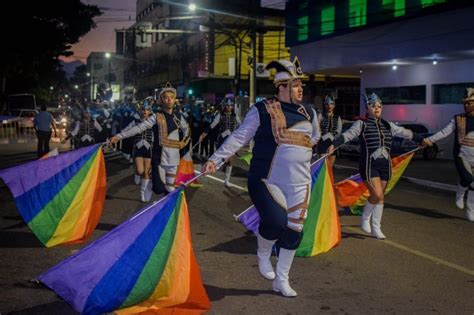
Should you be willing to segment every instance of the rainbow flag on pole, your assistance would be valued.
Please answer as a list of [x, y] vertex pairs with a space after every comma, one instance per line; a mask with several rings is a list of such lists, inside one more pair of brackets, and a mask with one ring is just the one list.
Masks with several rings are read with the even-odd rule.
[[[180, 162], [177, 169], [175, 181], [175, 185], [178, 186], [187, 182], [192, 179], [196, 177], [195, 171], [192, 158], [189, 151], [180, 159]], [[190, 184], [190, 186], [195, 187], [200, 187], [203, 185], [199, 184], [199, 183], [197, 179]]]
[[53, 290], [73, 307], [78, 312], [85, 314], [96, 314], [114, 312], [120, 313], [195, 314], [200, 314], [210, 309], [210, 303], [202, 282], [199, 269], [192, 246], [188, 212], [183, 189], [177, 189], [166, 197], [153, 204], [77, 253], [38, 277], [40, 281]]
[[[351, 212], [355, 214], [361, 214], [365, 203], [369, 195], [369, 191], [359, 173], [335, 184], [335, 188], [338, 205], [341, 207], [346, 207], [350, 208]], [[392, 158], [392, 176], [388, 183], [384, 195], [388, 194], [397, 183], [407, 167], [415, 153], [416, 152], [413, 152]]]
[[[341, 239], [341, 233], [333, 185], [333, 177], [331, 172], [331, 168], [327, 159], [322, 159], [311, 166], [312, 181], [311, 188], [311, 195], [307, 214], [307, 218], [304, 223], [302, 241], [295, 254], [300, 257], [311, 257], [328, 251], [339, 243]], [[245, 225], [247, 229], [255, 232], [258, 228], [260, 218], [256, 208], [253, 206], [235, 218], [240, 222]]]
[[88, 238], [95, 228], [101, 216], [106, 194], [106, 174], [103, 153], [100, 145], [94, 145], [73, 151], [28, 163], [0, 171], [0, 176], [4, 181], [11, 191], [20, 214], [31, 230], [47, 248], [61, 244], [81, 242]]

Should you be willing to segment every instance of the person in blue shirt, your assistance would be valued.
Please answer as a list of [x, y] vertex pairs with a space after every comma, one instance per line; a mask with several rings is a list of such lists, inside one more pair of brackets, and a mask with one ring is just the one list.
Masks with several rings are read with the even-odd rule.
[[41, 110], [34, 118], [34, 127], [36, 131], [38, 139], [38, 159], [49, 152], [49, 143], [52, 133], [53, 129], [56, 135], [56, 129], [54, 124], [54, 120], [51, 114], [47, 110], [46, 106], [42, 104]]

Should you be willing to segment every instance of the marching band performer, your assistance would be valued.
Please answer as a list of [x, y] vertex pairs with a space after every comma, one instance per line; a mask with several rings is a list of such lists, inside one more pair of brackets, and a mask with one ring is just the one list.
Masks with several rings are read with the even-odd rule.
[[[240, 148], [253, 138], [255, 142], [248, 178], [248, 189], [251, 199], [260, 215], [260, 223], [257, 235], [258, 248], [257, 252], [259, 271], [265, 278], [273, 280], [273, 290], [287, 297], [293, 297], [298, 294], [289, 285], [289, 273], [296, 250], [301, 241], [303, 225], [310, 197], [311, 181], [310, 165], [313, 146], [317, 144], [320, 137], [320, 130], [316, 113], [312, 108], [301, 104], [303, 96], [303, 73], [299, 62], [296, 57], [293, 62], [287, 60], [273, 61], [267, 65], [267, 69], [276, 68], [275, 81], [277, 96], [257, 103], [251, 107], [240, 127], [228, 136], [222, 145], [203, 166], [203, 172], [215, 172], [217, 165], [233, 156]], [[275, 274], [270, 258], [272, 250], [274, 243], [280, 248]]]
[[382, 100], [374, 93], [368, 96], [364, 95], [364, 100], [366, 105], [367, 117], [365, 120], [358, 120], [345, 132], [340, 135], [334, 142], [329, 151], [331, 154], [335, 148], [358, 137], [360, 145], [359, 171], [369, 191], [370, 195], [364, 207], [361, 222], [361, 227], [364, 232], [371, 234], [378, 239], [384, 239], [386, 238], [381, 229], [381, 224], [384, 205], [384, 194], [387, 183], [391, 177], [391, 158], [390, 154], [392, 139], [395, 137], [401, 137], [407, 139], [414, 139], [421, 142], [422, 138], [413, 134], [411, 130], [406, 129], [386, 120], [382, 119]]
[[154, 134], [154, 139], [152, 153], [152, 191], [158, 194], [172, 192], [175, 188], [175, 180], [177, 168], [181, 157], [180, 150], [184, 149], [189, 143], [190, 133], [189, 127], [184, 117], [179, 112], [174, 109], [176, 98], [176, 91], [168, 81], [165, 87], [161, 90], [158, 97], [161, 103], [162, 109], [154, 115], [152, 115], [146, 120], [138, 125], [128, 129], [111, 138], [111, 143], [115, 143], [122, 139], [134, 136], [143, 132], [148, 129], [152, 129]]
[[[319, 118], [319, 122], [321, 127], [321, 140], [318, 144], [318, 148], [319, 154], [325, 154], [334, 140], [342, 131], [342, 121], [340, 116], [334, 116], [335, 104], [334, 99], [330, 96], [326, 96], [324, 103], [324, 109], [323, 114], [321, 114]], [[332, 167], [335, 163], [336, 157], [334, 153], [327, 157]]]
[[442, 130], [423, 140], [423, 144], [431, 146], [436, 142], [448, 136], [454, 132], [455, 138], [453, 149], [454, 161], [460, 180], [457, 189], [455, 201], [457, 208], [464, 209], [464, 199], [466, 191], [468, 190], [466, 208], [466, 219], [472, 222], [474, 221], [474, 186], [473, 179], [474, 157], [474, 88], [467, 88], [467, 97], [463, 100], [465, 113], [456, 115], [449, 122]]

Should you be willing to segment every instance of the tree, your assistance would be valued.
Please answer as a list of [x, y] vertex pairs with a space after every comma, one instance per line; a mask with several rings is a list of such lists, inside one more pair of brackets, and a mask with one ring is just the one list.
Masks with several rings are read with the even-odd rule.
[[17, 92], [27, 92], [37, 89], [44, 90], [54, 83], [48, 80], [60, 76], [61, 72], [58, 57], [63, 56], [69, 56], [74, 53], [68, 50], [84, 35], [96, 26], [93, 18], [102, 14], [97, 6], [84, 4], [79, 0], [50, 0], [46, 1], [33, 1], [29, 2], [15, 1], [2, 2], [0, 25], [0, 32], [3, 42], [0, 54], [1, 93], [3, 98], [9, 94]]

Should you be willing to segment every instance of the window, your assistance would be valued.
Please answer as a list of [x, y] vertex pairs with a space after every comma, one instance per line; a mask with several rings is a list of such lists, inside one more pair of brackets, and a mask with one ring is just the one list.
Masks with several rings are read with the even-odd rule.
[[420, 1], [423, 8], [434, 5], [444, 3], [447, 1], [445, 0], [422, 0]]
[[335, 28], [335, 8], [333, 4], [332, 6], [328, 6], [323, 8], [321, 12], [321, 35], [324, 35], [333, 33]]
[[383, 0], [382, 4], [384, 13], [387, 12], [393, 12], [393, 17], [398, 17], [402, 16], [406, 14], [405, 9], [405, 0]]
[[301, 41], [308, 39], [308, 16], [304, 16], [298, 19], [298, 40]]
[[381, 99], [384, 105], [397, 104], [426, 104], [426, 85], [421, 85], [419, 86], [410, 86], [396, 87], [374, 88], [366, 88], [366, 94], [376, 93]]
[[433, 97], [432, 104], [462, 104], [464, 99], [466, 95], [466, 88], [474, 86], [474, 82], [468, 83], [446, 84], [432, 85], [432, 91]]
[[450, 10], [459, 9], [467, 5], [472, 6], [473, 4], [463, 4], [470, 2], [466, 0], [348, 0], [287, 0], [285, 13], [287, 29], [285, 33], [286, 39], [286, 44], [291, 47], [303, 42], [319, 40], [326, 37], [349, 33], [365, 27], [375, 26], [386, 23], [390, 23], [402, 19], [415, 17]]
[[349, 25], [351, 28], [354, 27], [359, 27], [365, 25], [366, 25], [367, 17], [367, 5], [366, 0], [349, 0]]

